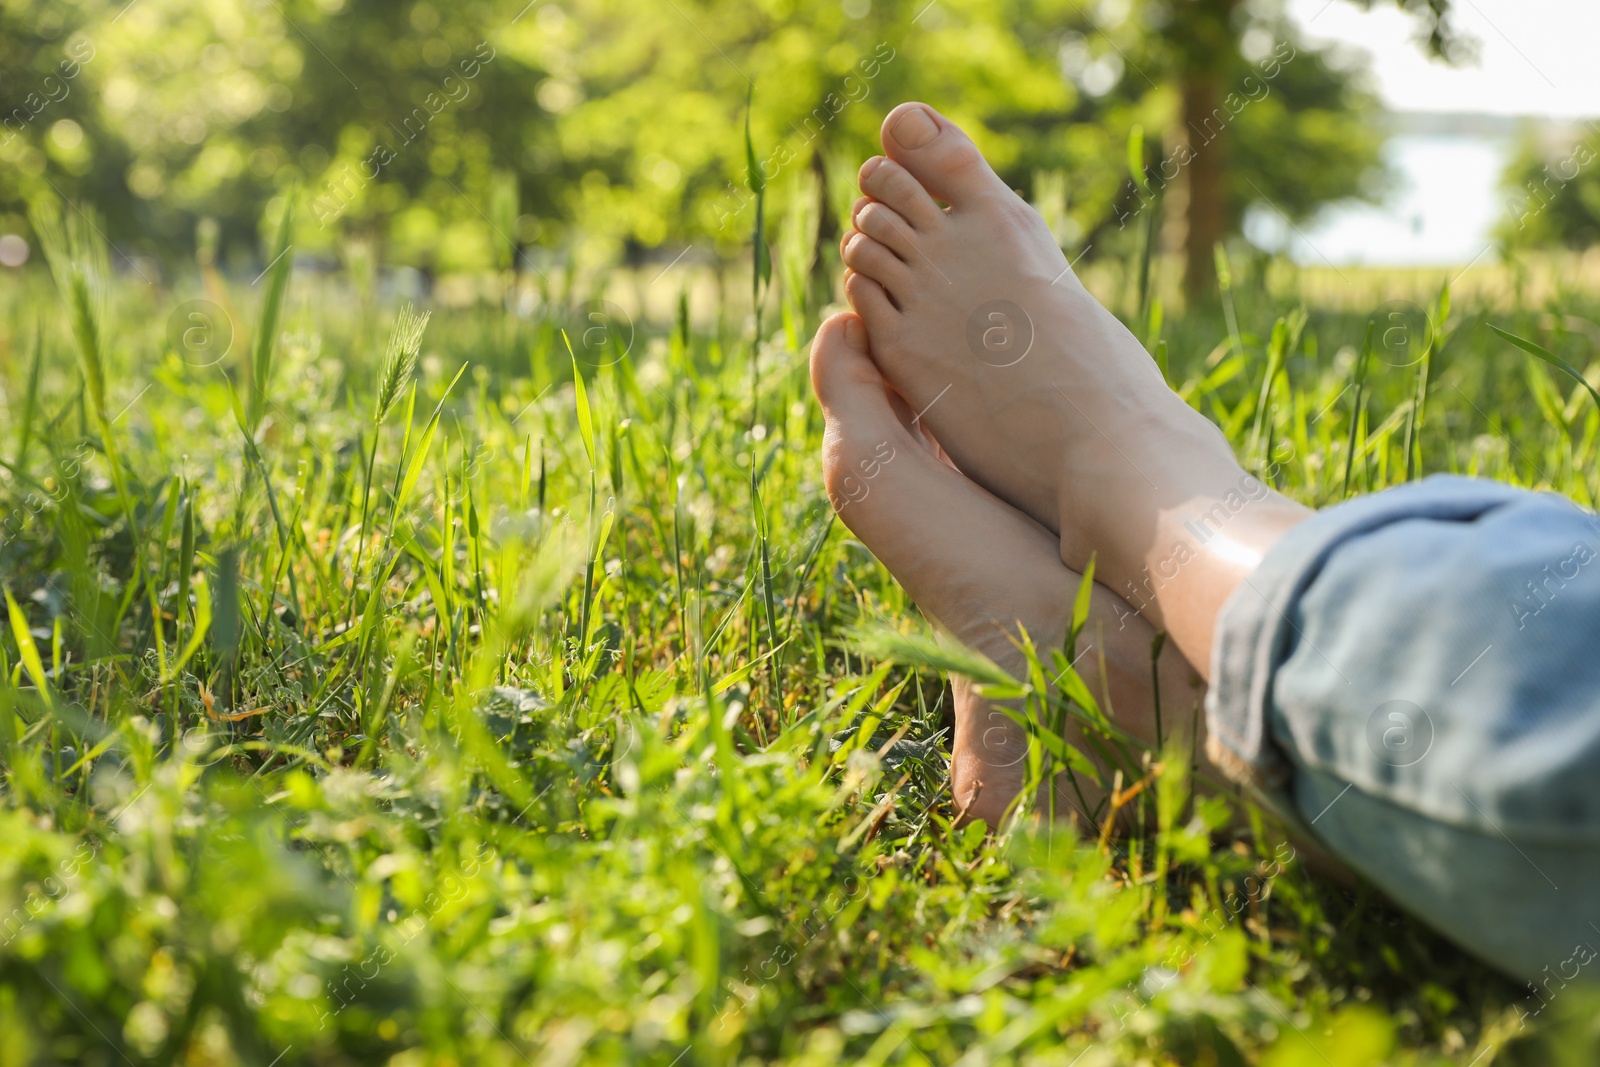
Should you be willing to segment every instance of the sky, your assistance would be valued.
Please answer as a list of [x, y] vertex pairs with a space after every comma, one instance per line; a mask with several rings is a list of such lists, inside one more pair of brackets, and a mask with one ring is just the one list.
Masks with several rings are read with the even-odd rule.
[[[1345, 0], [1289, 0], [1290, 13], [1310, 42], [1342, 44], [1368, 53], [1379, 96], [1391, 111], [1476, 113], [1567, 120], [1600, 117], [1600, 64], [1594, 50], [1600, 39], [1600, 0], [1455, 0], [1456, 27], [1477, 42], [1478, 57], [1474, 63], [1452, 67], [1430, 59], [1415, 40], [1417, 21], [1388, 5], [1368, 12]], [[1403, 179], [1391, 200], [1383, 206], [1335, 206], [1300, 234], [1287, 234], [1291, 255], [1307, 264], [1464, 265], [1481, 251], [1505, 206], [1497, 181], [1513, 146], [1509, 140], [1472, 137], [1402, 136], [1391, 139], [1386, 154]], [[1282, 229], [1258, 218], [1246, 231], [1275, 245]]]
[[1600, 4], [1593, 0], [1454, 0], [1452, 17], [1457, 27], [1478, 42], [1479, 60], [1475, 65], [1452, 68], [1428, 59], [1414, 41], [1416, 21], [1390, 5], [1367, 12], [1344, 0], [1290, 0], [1290, 13], [1311, 41], [1338, 41], [1364, 49], [1372, 56], [1380, 94], [1392, 110], [1478, 112], [1506, 115], [1533, 115], [1569, 118], [1600, 117], [1600, 64], [1596, 64], [1595, 47], [1600, 41]]

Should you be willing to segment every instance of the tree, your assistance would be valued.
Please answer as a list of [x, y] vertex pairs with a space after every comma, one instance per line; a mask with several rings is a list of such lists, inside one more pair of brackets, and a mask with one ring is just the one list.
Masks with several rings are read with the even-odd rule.
[[1509, 247], [1566, 247], [1580, 250], [1600, 243], [1600, 158], [1600, 130], [1590, 123], [1582, 136], [1571, 142], [1547, 146], [1531, 135], [1523, 141], [1502, 179], [1506, 200], [1506, 214], [1498, 228], [1498, 237]]
[[1374, 195], [1382, 188], [1381, 138], [1373, 121], [1378, 102], [1359, 86], [1358, 72], [1336, 64], [1326, 52], [1308, 47], [1279, 9], [1269, 4], [1244, 5], [1235, 0], [1150, 0], [1137, 8], [1140, 34], [1100, 26], [1098, 32], [1115, 56], [1125, 58], [1138, 77], [1127, 79], [1132, 92], [1143, 90], [1145, 125], [1157, 132], [1138, 181], [1125, 181], [1116, 214], [1119, 229], [1138, 214], [1147, 222], [1167, 193], [1173, 195], [1180, 216], [1186, 292], [1192, 301], [1209, 297], [1215, 284], [1214, 247], [1235, 232], [1251, 207], [1270, 210], [1294, 222], [1302, 222], [1328, 201]]
[[[1372, 193], [1381, 143], [1371, 120], [1377, 102], [1322, 53], [1307, 48], [1272, 4], [1242, 6], [1235, 0], [1160, 0], [1098, 5], [1092, 18], [1076, 0], [949, 0], [859, 4], [861, 18], [850, 18], [847, 5], [688, 1], [636, 17], [618, 36], [591, 35], [573, 54], [585, 98], [566, 121], [608, 136], [614, 169], [627, 173], [633, 131], [659, 124], [675, 134], [672, 157], [684, 178], [683, 214], [665, 229], [743, 241], [749, 230], [742, 189], [739, 112], [747, 75], [758, 82], [754, 132], [774, 175], [836, 160], [832, 201], [845, 205], [853, 195], [854, 165], [877, 149], [876, 130], [883, 111], [904, 98], [925, 98], [969, 129], [1003, 179], [1032, 195], [1038, 174], [1065, 176], [1063, 242], [1104, 248], [1144, 205], [1129, 178], [1124, 145], [1135, 123], [1157, 133], [1149, 141], [1150, 186], [1188, 189], [1190, 277], [1207, 292], [1213, 244], [1234, 231], [1250, 204], [1269, 205], [1298, 221], [1329, 200]], [[688, 64], [663, 62], [635, 39], [672, 31], [662, 20], [676, 21]], [[607, 0], [589, 0], [573, 9], [585, 22], [611, 6]], [[593, 71], [627, 76], [589, 92]]]
[[[1229, 0], [1152, 0], [1147, 9], [1162, 26], [1154, 50], [1159, 67], [1178, 85], [1181, 97], [1179, 133], [1195, 151], [1186, 189], [1185, 290], [1191, 301], [1209, 295], [1217, 282], [1212, 248], [1239, 225], [1241, 202], [1265, 203], [1295, 222], [1326, 200], [1362, 192], [1360, 175], [1350, 176], [1345, 147], [1362, 152], [1360, 171], [1366, 173], [1375, 161], [1376, 140], [1352, 128], [1334, 132], [1333, 126], [1374, 107], [1322, 55], [1311, 53], [1312, 63], [1295, 62], [1279, 101], [1300, 114], [1298, 123], [1281, 114], [1270, 126], [1275, 139], [1252, 136], [1267, 132], [1260, 109], [1247, 112], [1229, 105], [1229, 85], [1239, 85], [1268, 37], [1303, 53], [1279, 11]], [[1440, 58], [1455, 59], [1465, 55], [1469, 46], [1449, 22], [1449, 0], [1390, 0], [1417, 17], [1426, 49]], [[1274, 171], [1288, 179], [1291, 168], [1296, 179], [1264, 183], [1256, 175]], [[1241, 177], [1256, 193], [1241, 197]], [[1355, 0], [1369, 9], [1384, 0]], [[1242, 116], [1238, 125], [1227, 120], [1234, 113]]]
[[125, 217], [134, 207], [120, 176], [128, 160], [123, 140], [104, 125], [95, 87], [107, 62], [96, 35], [86, 31], [92, 19], [81, 5], [65, 0], [59, 3], [29, 2], [0, 2], [0, 230], [13, 233], [24, 229], [25, 205], [33, 198], [56, 191], [96, 201], [106, 212]]
[[[188, 247], [199, 217], [218, 219], [224, 251], [256, 252], [263, 202], [294, 182], [304, 197], [297, 249], [332, 251], [346, 234], [384, 244], [384, 259], [444, 271], [503, 263], [510, 245], [595, 246], [600, 257], [691, 241], [731, 254], [747, 245], [753, 214], [744, 178], [743, 116], [751, 81], [756, 86], [752, 131], [771, 195], [779, 201], [822, 184], [835, 217], [852, 199], [855, 165], [874, 150], [881, 114], [903, 98], [924, 97], [967, 127], [1010, 184], [1037, 195], [1039, 174], [1064, 176], [1063, 242], [1094, 245], [1138, 205], [1124, 150], [1132, 125], [1150, 130], [1152, 184], [1168, 184], [1160, 168], [1191, 148], [1171, 181], [1186, 190], [1191, 291], [1205, 292], [1212, 243], [1233, 231], [1250, 204], [1270, 204], [1296, 220], [1326, 201], [1365, 192], [1378, 145], [1365, 120], [1373, 105], [1344, 74], [1296, 41], [1271, 4], [1218, 0], [1130, 0], [1087, 7], [1072, 0], [567, 0], [563, 3], [345, 0], [141, 0], [130, 7], [55, 0], [0, 0], [6, 69], [27, 72], [0, 85], [11, 99], [44, 71], [46, 29], [66, 43], [76, 31], [96, 49], [71, 100], [73, 128], [47, 143], [38, 124], [0, 154], [0, 212], [49, 189], [100, 202], [114, 243], [171, 254]], [[1395, 0], [1433, 13], [1445, 0]], [[829, 240], [836, 219], [825, 219], [818, 240]]]

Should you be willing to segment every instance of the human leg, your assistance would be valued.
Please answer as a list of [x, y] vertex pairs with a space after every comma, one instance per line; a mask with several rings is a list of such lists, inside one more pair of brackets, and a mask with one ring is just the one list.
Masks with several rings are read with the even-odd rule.
[[1218, 429], [1171, 391], [1138, 341], [1080, 285], [1039, 215], [1000, 181], [965, 134], [925, 105], [905, 104], [892, 111], [883, 124], [886, 157], [876, 157], [861, 168], [863, 193], [841, 251], [849, 267], [845, 291], [867, 327], [874, 360], [968, 476], [1059, 535], [1061, 559], [1081, 571], [1092, 555], [1102, 580], [1171, 638], [1203, 675], [1209, 668], [1214, 620], [1223, 603], [1281, 535], [1311, 513], [1244, 472]]

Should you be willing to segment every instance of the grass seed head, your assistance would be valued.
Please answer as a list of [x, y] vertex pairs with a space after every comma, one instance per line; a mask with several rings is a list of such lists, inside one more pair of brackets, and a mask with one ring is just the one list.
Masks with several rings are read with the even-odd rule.
[[374, 425], [382, 424], [391, 412], [405, 385], [414, 372], [423, 334], [431, 313], [418, 311], [409, 302], [401, 308], [387, 345], [374, 411]]

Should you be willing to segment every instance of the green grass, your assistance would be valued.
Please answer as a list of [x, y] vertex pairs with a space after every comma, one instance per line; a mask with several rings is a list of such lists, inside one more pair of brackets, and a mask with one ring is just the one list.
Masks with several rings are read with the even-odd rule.
[[[819, 479], [820, 416], [808, 393], [803, 343], [822, 313], [798, 249], [781, 241], [760, 346], [741, 302], [632, 323], [632, 346], [587, 332], [557, 283], [528, 277], [548, 313], [518, 317], [493, 304], [437, 309], [425, 322], [342, 278], [289, 273], [290, 256], [256, 286], [207, 274], [167, 291], [104, 278], [90, 229], [75, 225], [58, 240], [58, 288], [38, 269], [0, 292], [0, 565], [9, 604], [0, 645], [0, 1063], [801, 1063], [1308, 1064], [1585, 1062], [1594, 1053], [1593, 1002], [1573, 987], [1523, 1025], [1537, 1001], [1372, 897], [1317, 881], [1265, 825], [1231, 833], [1228, 799], [1194, 800], [1179, 759], [1138, 800], [1155, 829], [1108, 843], [1025, 816], [999, 841], [952, 825], [946, 786], [949, 651], [928, 646], [906, 596], [831, 514]], [[1172, 382], [1286, 492], [1316, 506], [1441, 470], [1556, 489], [1592, 506], [1599, 413], [1582, 386], [1485, 329], [1487, 319], [1593, 375], [1599, 300], [1570, 292], [1508, 312], [1432, 302], [1433, 343], [1385, 348], [1381, 309], [1298, 305], [1287, 267], [1233, 263], [1228, 312], [1154, 315]], [[232, 309], [233, 351], [214, 367], [168, 340], [171, 310], [199, 295]], [[609, 287], [615, 299], [675, 305], [677, 273]], [[1111, 269], [1110, 297], [1131, 307], [1136, 290]], [[1040, 733], [1041, 775], [1058, 765]], [[1035, 697], [1038, 722], [1063, 711]]]

